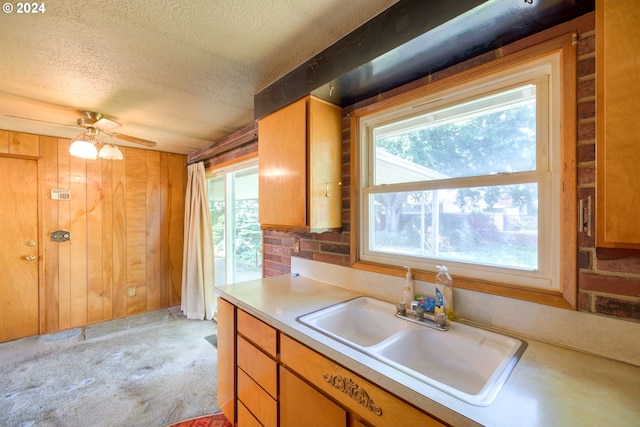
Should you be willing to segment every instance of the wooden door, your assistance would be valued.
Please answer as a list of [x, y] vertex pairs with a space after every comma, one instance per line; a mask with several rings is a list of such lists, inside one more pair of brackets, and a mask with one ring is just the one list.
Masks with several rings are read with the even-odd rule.
[[0, 225], [3, 229], [3, 236], [0, 242], [0, 302], [0, 342], [12, 340], [38, 334], [38, 228], [37, 205], [37, 162], [33, 160], [0, 157], [0, 200], [2, 204], [0, 208]]

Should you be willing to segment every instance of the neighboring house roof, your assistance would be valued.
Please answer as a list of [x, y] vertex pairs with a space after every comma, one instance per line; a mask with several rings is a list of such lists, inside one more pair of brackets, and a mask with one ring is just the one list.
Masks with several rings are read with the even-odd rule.
[[376, 149], [376, 156], [375, 181], [377, 185], [394, 183], [424, 181], [449, 178], [448, 176], [426, 167], [379, 149]]

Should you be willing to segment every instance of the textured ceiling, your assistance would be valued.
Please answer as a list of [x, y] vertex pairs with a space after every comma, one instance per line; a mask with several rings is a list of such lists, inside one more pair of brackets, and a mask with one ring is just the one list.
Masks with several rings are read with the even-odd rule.
[[0, 18], [0, 128], [70, 138], [80, 132], [74, 126], [81, 111], [96, 111], [121, 123], [120, 133], [155, 141], [159, 150], [188, 154], [243, 127], [253, 120], [254, 94], [392, 5], [398, 0], [192, 0], [152, 1], [112, 0], [100, 2], [71, 0], [44, 1], [46, 12], [38, 14], [1, 13]]

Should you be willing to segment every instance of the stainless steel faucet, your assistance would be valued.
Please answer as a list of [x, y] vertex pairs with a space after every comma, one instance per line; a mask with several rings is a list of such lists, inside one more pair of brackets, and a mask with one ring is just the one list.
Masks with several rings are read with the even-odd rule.
[[445, 313], [436, 313], [433, 316], [427, 313], [418, 301], [413, 301], [410, 306], [411, 311], [416, 314], [407, 313], [404, 303], [398, 303], [397, 308], [396, 317], [397, 317], [441, 331], [446, 331], [449, 329], [447, 325], [447, 317]]

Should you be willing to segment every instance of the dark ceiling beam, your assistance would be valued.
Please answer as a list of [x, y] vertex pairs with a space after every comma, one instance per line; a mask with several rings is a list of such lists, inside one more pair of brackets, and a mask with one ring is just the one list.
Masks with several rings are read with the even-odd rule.
[[414, 38], [427, 32], [484, 2], [484, 0], [400, 0], [400, 1], [281, 78], [254, 96], [254, 118], [259, 118], [310, 93], [314, 90], [334, 79], [362, 65], [367, 63]]
[[313, 94], [333, 103], [344, 107], [482, 54], [593, 11], [595, 7], [594, 0], [416, 0], [401, 0], [348, 35], [281, 78], [254, 96], [254, 118], [258, 119], [308, 94]]

